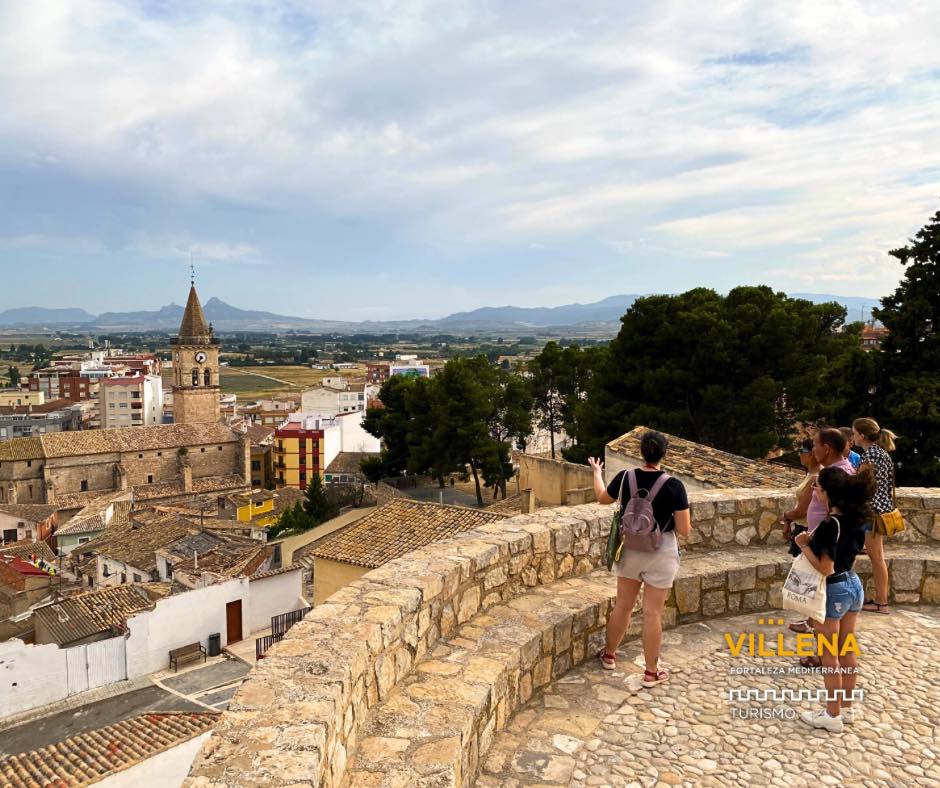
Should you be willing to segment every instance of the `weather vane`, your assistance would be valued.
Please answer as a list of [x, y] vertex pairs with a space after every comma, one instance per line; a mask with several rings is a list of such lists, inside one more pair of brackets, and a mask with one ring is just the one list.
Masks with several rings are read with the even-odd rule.
[[195, 272], [192, 251], [191, 254], [191, 261], [190, 265], [191, 273], [191, 286], [194, 286], [195, 276]]

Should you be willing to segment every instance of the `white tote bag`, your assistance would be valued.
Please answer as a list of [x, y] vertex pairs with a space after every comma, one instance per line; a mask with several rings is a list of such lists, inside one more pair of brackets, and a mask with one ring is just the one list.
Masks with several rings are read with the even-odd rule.
[[[827, 587], [826, 576], [816, 570], [802, 552], [794, 560], [782, 590], [783, 609], [790, 610], [819, 622], [823, 622], [826, 617]], [[834, 517], [837, 527], [837, 544], [839, 539], [841, 528], [838, 520]]]

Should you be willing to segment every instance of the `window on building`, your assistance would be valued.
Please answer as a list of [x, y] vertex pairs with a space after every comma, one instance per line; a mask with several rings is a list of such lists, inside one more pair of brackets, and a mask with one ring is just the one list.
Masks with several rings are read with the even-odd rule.
[[205, 448], [203, 447], [200, 449], [201, 453], [205, 453]]
[[81, 480], [80, 485], [80, 489], [82, 492], [87, 491], [89, 489], [87, 480]]
[[219, 446], [218, 449], [219, 452], [223, 451], [223, 447], [221, 446]]
[[199, 383], [199, 373], [198, 369], [192, 369], [192, 386], [197, 387]]
[[207, 387], [211, 386], [211, 372], [208, 368], [204, 372], [204, 385]]
[[146, 483], [150, 484], [153, 484], [153, 475], [148, 475], [147, 480], [149, 481]]
[[28, 495], [29, 499], [33, 499], [33, 485], [29, 484], [28, 487]]
[[163, 457], [162, 452], [158, 451], [157, 454], [158, 457]]
[[121, 572], [120, 580], [121, 584], [125, 584], [127, 581], [127, 576], [125, 572]]
[[260, 461], [255, 460], [251, 460], [251, 470], [256, 471], [260, 471], [261, 469], [261, 465]]
[[110, 576], [110, 570], [108, 565], [104, 563], [103, 568], [103, 576], [106, 578]]
[[143, 454], [141, 452], [139, 455], [138, 453], [138, 458], [143, 458]]
[[32, 462], [31, 460], [27, 460], [27, 467], [32, 467]]
[[135, 583], [139, 583], [143, 580], [142, 579], [140, 575], [134, 572], [133, 576], [133, 580]]
[[79, 544], [83, 544], [89, 541], [90, 541], [91, 537], [85, 536], [79, 536], [77, 540], [78, 545]]

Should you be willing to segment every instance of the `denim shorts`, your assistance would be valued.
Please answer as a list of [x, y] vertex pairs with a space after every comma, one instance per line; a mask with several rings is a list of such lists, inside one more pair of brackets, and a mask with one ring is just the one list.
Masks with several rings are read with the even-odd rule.
[[840, 582], [827, 585], [826, 604], [826, 619], [840, 619], [847, 613], [861, 611], [864, 599], [864, 592], [862, 584], [856, 573], [850, 572], [847, 578]]

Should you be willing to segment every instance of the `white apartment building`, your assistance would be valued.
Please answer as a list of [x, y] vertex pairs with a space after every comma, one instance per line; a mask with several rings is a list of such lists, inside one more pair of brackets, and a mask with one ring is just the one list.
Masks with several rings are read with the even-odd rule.
[[363, 412], [366, 408], [367, 398], [365, 386], [358, 386], [351, 388], [342, 388], [322, 385], [303, 392], [301, 399], [301, 411], [307, 413], [320, 413], [330, 415], [338, 415], [346, 413]]
[[137, 426], [150, 426], [162, 424], [163, 418], [163, 382], [160, 376], [148, 375], [146, 376], [105, 378], [101, 380], [99, 391], [99, 416], [101, 429], [107, 429]]

